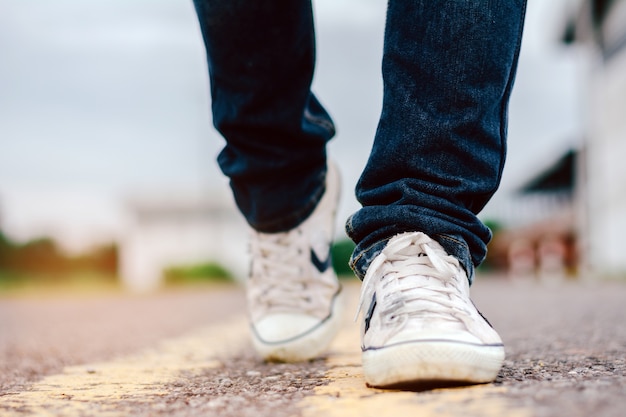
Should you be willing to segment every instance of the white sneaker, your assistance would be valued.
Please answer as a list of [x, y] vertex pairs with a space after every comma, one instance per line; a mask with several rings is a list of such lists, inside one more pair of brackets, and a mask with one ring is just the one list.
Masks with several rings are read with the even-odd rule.
[[309, 360], [316, 357], [326, 349], [339, 329], [342, 303], [340, 299], [341, 287], [332, 266], [330, 252], [334, 229], [336, 209], [339, 197], [340, 181], [336, 168], [329, 163], [326, 181], [326, 191], [313, 213], [299, 226], [287, 232], [271, 234], [252, 231], [251, 242], [251, 270], [247, 288], [247, 299], [251, 323], [253, 343], [258, 353], [266, 360], [290, 362]]
[[364, 373], [367, 384], [374, 387], [386, 387], [412, 385], [429, 387], [490, 382], [496, 378], [504, 359], [504, 346], [499, 336], [470, 300], [468, 279], [457, 259], [447, 254], [439, 244], [423, 233], [416, 232], [400, 234], [391, 239], [381, 253], [373, 260], [364, 278], [357, 316], [361, 311], [365, 311], [362, 329], [362, 357]]

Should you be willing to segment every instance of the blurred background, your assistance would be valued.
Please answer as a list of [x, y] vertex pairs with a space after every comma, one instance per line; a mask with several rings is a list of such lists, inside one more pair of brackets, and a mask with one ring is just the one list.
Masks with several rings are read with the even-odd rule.
[[[245, 223], [235, 208], [226, 182], [214, 161], [224, 142], [211, 126], [208, 78], [203, 45], [191, 0], [54, 0], [0, 0], [0, 290], [64, 283], [119, 286], [136, 291], [152, 290], [166, 283], [196, 282], [208, 279], [242, 280], [247, 267]], [[626, 192], [626, 164], [622, 164], [626, 132], [626, 1], [559, 0], [547, 1], [530, 0], [516, 84], [510, 105], [508, 162], [500, 191], [480, 216], [495, 232], [482, 273], [517, 278], [589, 278], [601, 276], [625, 276]], [[319, 62], [313, 88], [335, 120], [339, 132], [330, 145], [330, 154], [341, 163], [344, 185], [339, 217], [335, 264], [340, 273], [351, 275], [345, 264], [352, 247], [343, 232], [343, 219], [359, 208], [352, 191], [370, 150], [381, 106], [382, 90], [380, 70], [386, 2], [382, 0], [315, 0]]]

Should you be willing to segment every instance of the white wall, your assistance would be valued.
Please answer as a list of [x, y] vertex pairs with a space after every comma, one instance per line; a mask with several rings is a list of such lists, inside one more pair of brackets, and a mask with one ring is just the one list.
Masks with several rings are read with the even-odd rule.
[[247, 241], [247, 230], [243, 219], [229, 199], [220, 199], [210, 201], [171, 196], [170, 201], [145, 200], [130, 206], [131, 216], [133, 220], [120, 246], [120, 275], [125, 286], [131, 290], [139, 292], [149, 291], [157, 288], [162, 284], [164, 268], [175, 265], [185, 265], [209, 261], [215, 261], [224, 266], [234, 274], [237, 279], [243, 279], [246, 273], [248, 264]]
[[589, 228], [588, 233], [589, 245], [587, 245], [589, 266], [595, 271], [602, 274], [616, 274], [626, 272], [626, 49], [622, 49], [619, 54], [614, 56], [603, 65], [598, 64], [592, 76], [589, 105], [590, 121], [588, 142], [587, 195], [588, 222]]

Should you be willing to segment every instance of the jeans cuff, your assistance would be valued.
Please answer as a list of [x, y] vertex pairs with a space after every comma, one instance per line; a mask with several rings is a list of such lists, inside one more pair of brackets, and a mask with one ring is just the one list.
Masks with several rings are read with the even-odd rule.
[[439, 243], [449, 255], [454, 256], [459, 261], [460, 265], [465, 271], [470, 285], [473, 283], [475, 268], [472, 259], [469, 248], [463, 239], [455, 236], [443, 234], [437, 234], [430, 237]]
[[[463, 240], [451, 235], [436, 234], [430, 237], [439, 243], [449, 255], [451, 255], [458, 259], [461, 266], [465, 271], [470, 285], [472, 284], [474, 276], [474, 266], [472, 262], [468, 245]], [[382, 251], [389, 241], [394, 236], [391, 236], [372, 245], [367, 248], [360, 250], [358, 246], [355, 250], [350, 260], [350, 266], [359, 279], [363, 280], [370, 264]]]
[[326, 190], [326, 185], [324, 184], [320, 188], [307, 202], [303, 207], [298, 210], [290, 212], [290, 214], [270, 221], [255, 223], [248, 222], [251, 227], [258, 232], [265, 233], [279, 233], [288, 231], [294, 229], [310, 217], [322, 198]]

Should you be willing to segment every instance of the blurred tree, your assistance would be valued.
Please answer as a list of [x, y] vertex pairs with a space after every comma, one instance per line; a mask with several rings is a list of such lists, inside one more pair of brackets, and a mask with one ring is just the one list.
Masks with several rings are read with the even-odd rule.
[[48, 237], [38, 238], [22, 244], [13, 242], [4, 234], [0, 232], [0, 279], [16, 281], [59, 281], [80, 275], [91, 276], [95, 273], [101, 277], [106, 277], [110, 280], [115, 280], [118, 267], [118, 249], [116, 244], [103, 245], [79, 256], [69, 256], [60, 250], [54, 240]]
[[32, 273], [58, 275], [67, 272], [70, 266], [69, 261], [58, 249], [55, 243], [51, 238], [43, 237], [28, 242], [15, 250], [13, 255], [10, 260], [10, 269]]
[[111, 277], [115, 277], [117, 273], [119, 264], [119, 249], [117, 244], [112, 243], [98, 247], [97, 247], [90, 251], [71, 260], [71, 269], [73, 270], [90, 271], [102, 273], [110, 276]]
[[12, 242], [0, 231], [0, 269], [2, 269], [5, 264], [10, 256], [13, 246]]

